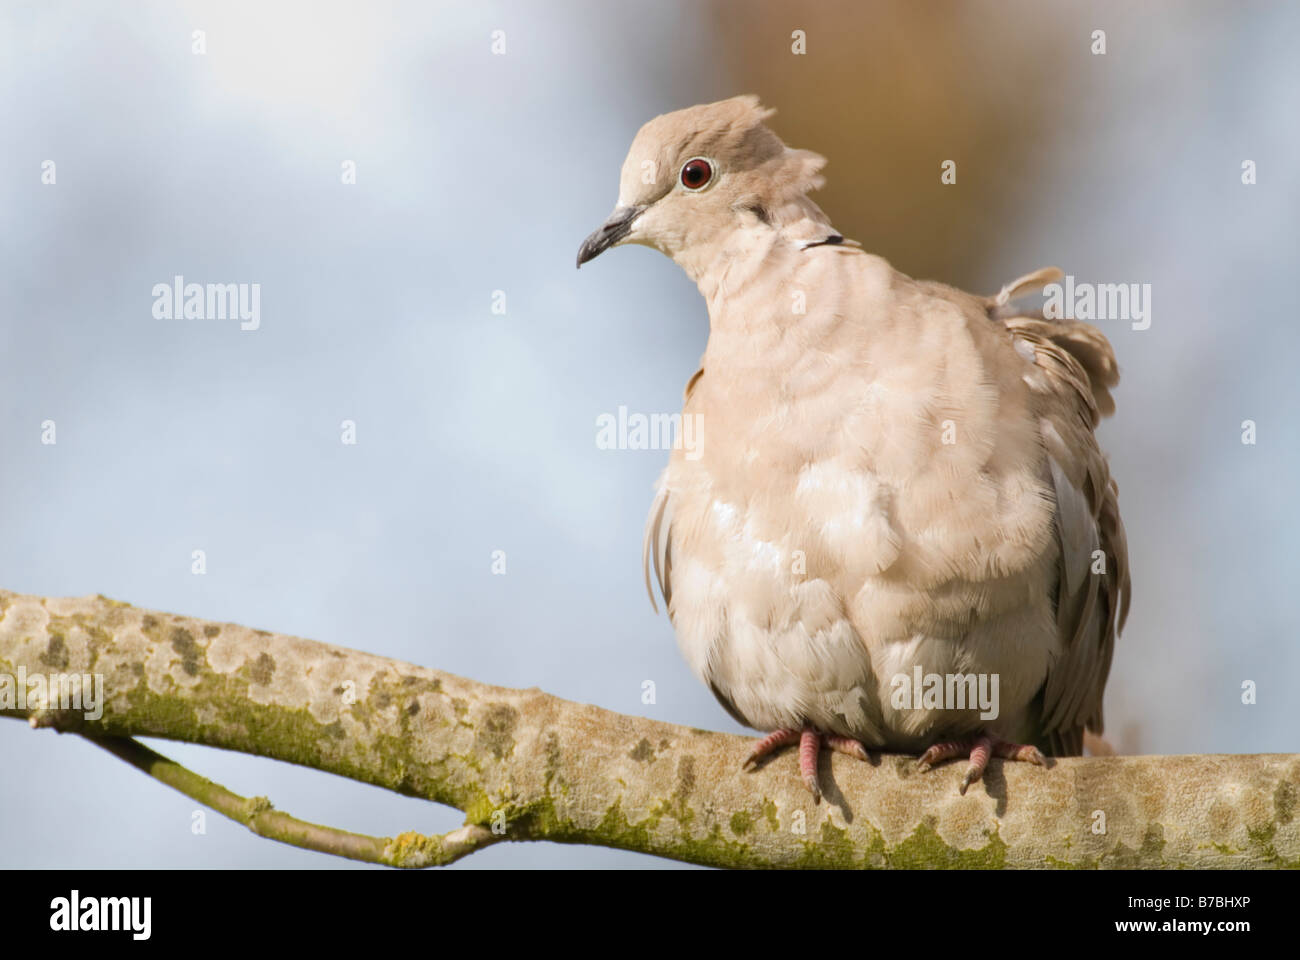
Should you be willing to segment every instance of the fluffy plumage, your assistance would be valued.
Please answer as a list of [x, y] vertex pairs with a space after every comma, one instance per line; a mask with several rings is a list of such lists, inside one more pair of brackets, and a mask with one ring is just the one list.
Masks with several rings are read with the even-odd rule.
[[[640, 129], [624, 165], [614, 232], [592, 234], [579, 262], [616, 243], [642, 243], [663, 250], [695, 280], [709, 307], [710, 335], [701, 368], [687, 385], [683, 413], [703, 419], [698, 460], [677, 449], [661, 478], [645, 535], [646, 578], [653, 570], [690, 667], [738, 720], [761, 730], [812, 728], [881, 749], [917, 752], [940, 740], [987, 733], [1062, 754], [1080, 753], [1084, 729], [1102, 732], [1102, 693], [1131, 589], [1115, 484], [1093, 433], [1100, 416], [1112, 413], [1117, 370], [1110, 344], [1094, 326], [1016, 312], [1012, 301], [1056, 278], [1053, 269], [1029, 274], [990, 299], [910, 278], [841, 237], [807, 193], [821, 184], [822, 157], [786, 147], [764, 123], [771, 114], [752, 96], [660, 115]], [[986, 722], [973, 710], [895, 708], [891, 680], [919, 665], [925, 673], [998, 675], [1001, 714]], [[711, 184], [696, 193], [681, 188], [678, 170], [690, 158], [705, 157], [715, 170]]]

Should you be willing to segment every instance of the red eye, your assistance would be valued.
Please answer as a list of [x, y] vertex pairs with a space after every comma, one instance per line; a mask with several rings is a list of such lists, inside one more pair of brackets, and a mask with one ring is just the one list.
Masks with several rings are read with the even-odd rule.
[[713, 173], [711, 166], [707, 161], [701, 158], [694, 158], [685, 163], [681, 169], [680, 178], [682, 185], [689, 190], [699, 190], [708, 184], [712, 177]]

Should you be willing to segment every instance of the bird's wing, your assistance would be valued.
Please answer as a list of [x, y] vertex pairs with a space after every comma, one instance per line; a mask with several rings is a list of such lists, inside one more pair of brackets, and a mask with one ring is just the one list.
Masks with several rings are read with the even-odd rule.
[[[646, 522], [643, 538], [643, 569], [645, 585], [653, 608], [657, 614], [658, 609], [651, 581], [651, 566], [667, 611], [671, 618], [671, 569], [672, 561], [670, 539], [672, 519], [672, 495], [662, 476]], [[684, 392], [683, 408], [687, 407], [693, 390], [704, 372], [702, 366], [689, 380]]]
[[1035, 407], [1056, 498], [1056, 527], [1060, 551], [1056, 611], [1063, 652], [1049, 670], [1043, 693], [1042, 731], [1053, 755], [1081, 754], [1085, 727], [1097, 734], [1103, 730], [1102, 697], [1112, 658], [1115, 637], [1127, 618], [1131, 590], [1125, 534], [1118, 507], [1118, 490], [1093, 432], [1101, 417], [1115, 410], [1109, 391], [1119, 380], [1112, 348], [1102, 332], [1088, 324], [1017, 313], [1008, 306], [1010, 298], [1059, 277], [1058, 271], [1039, 271], [1005, 287], [1003, 293], [988, 301], [989, 314], [1006, 326], [1025, 358], [1032, 356], [1036, 368], [1025, 378], [1035, 398]]
[[646, 589], [653, 609], [658, 612], [654, 589], [651, 583], [651, 568], [653, 564], [655, 578], [667, 609], [671, 612], [671, 589], [670, 570], [671, 558], [668, 534], [671, 526], [671, 493], [661, 482], [646, 522], [643, 539], [643, 569]]

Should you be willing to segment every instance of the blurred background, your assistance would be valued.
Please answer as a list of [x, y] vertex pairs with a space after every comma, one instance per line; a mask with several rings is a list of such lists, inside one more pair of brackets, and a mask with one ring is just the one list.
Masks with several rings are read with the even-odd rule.
[[[841, 231], [907, 272], [990, 294], [1011, 278], [1052, 263], [1081, 280], [1152, 284], [1152, 326], [1103, 321], [1122, 365], [1117, 416], [1100, 430], [1121, 489], [1136, 595], [1107, 693], [1108, 736], [1123, 753], [1300, 751], [1296, 472], [1300, 455], [1295, 284], [1300, 256], [1300, 7], [1291, 3], [780, 2], [548, 3], [8, 3], [0, 11], [0, 588], [40, 595], [105, 594], [137, 605], [279, 631], [672, 722], [741, 732], [680, 660], [669, 623], [648, 606], [639, 566], [642, 525], [666, 452], [598, 450], [595, 418], [612, 411], [675, 412], [708, 336], [704, 302], [676, 265], [643, 247], [618, 250], [575, 273], [576, 247], [614, 205], [620, 164], [639, 125], [665, 111], [752, 91], [780, 112], [770, 123], [788, 143], [829, 157], [821, 203]], [[194, 803], [82, 741], [0, 719], [0, 867], [345, 867], [353, 864], [262, 840], [213, 813], [202, 837], [189, 832]], [[201, 774], [308, 820], [377, 835], [454, 829], [461, 814], [325, 774], [207, 748], [149, 742]], [[155, 320], [151, 288], [179, 274], [194, 282], [261, 283], [261, 329], [242, 332], [236, 320]], [[678, 867], [633, 853], [524, 843], [488, 848], [453, 867]], [[957, 162], [957, 184], [940, 184], [940, 163]], [[357, 444], [340, 443], [340, 421], [356, 422]], [[57, 445], [40, 443], [44, 420], [56, 421]], [[190, 573], [195, 549], [206, 551], [207, 574]], [[1257, 422], [1257, 444], [1241, 443], [1245, 419]], [[1245, 680], [1258, 684], [1258, 703], [1241, 704]], [[642, 681], [656, 682], [657, 703], [641, 703]], [[1243, 161], [1255, 162], [1258, 183], [1242, 185]], [[495, 550], [506, 551], [507, 574], [491, 573]]]

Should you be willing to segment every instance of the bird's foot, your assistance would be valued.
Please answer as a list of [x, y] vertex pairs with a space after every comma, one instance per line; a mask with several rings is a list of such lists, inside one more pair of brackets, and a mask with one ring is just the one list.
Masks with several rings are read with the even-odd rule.
[[1042, 754], [1035, 746], [1012, 743], [992, 735], [982, 734], [968, 739], [935, 743], [918, 759], [918, 767], [926, 769], [947, 760], [965, 756], [969, 758], [969, 765], [960, 787], [960, 793], [964, 795], [968, 787], [982, 777], [991, 756], [996, 756], [1004, 759], [1027, 762], [1042, 766], [1046, 763]]
[[817, 773], [817, 761], [821, 745], [864, 761], [868, 760], [866, 749], [859, 741], [838, 735], [822, 734], [811, 727], [800, 729], [784, 729], [775, 731], [759, 740], [742, 766], [748, 767], [783, 747], [797, 742], [799, 746], [799, 764], [802, 781], [815, 800], [819, 803], [822, 793]]

